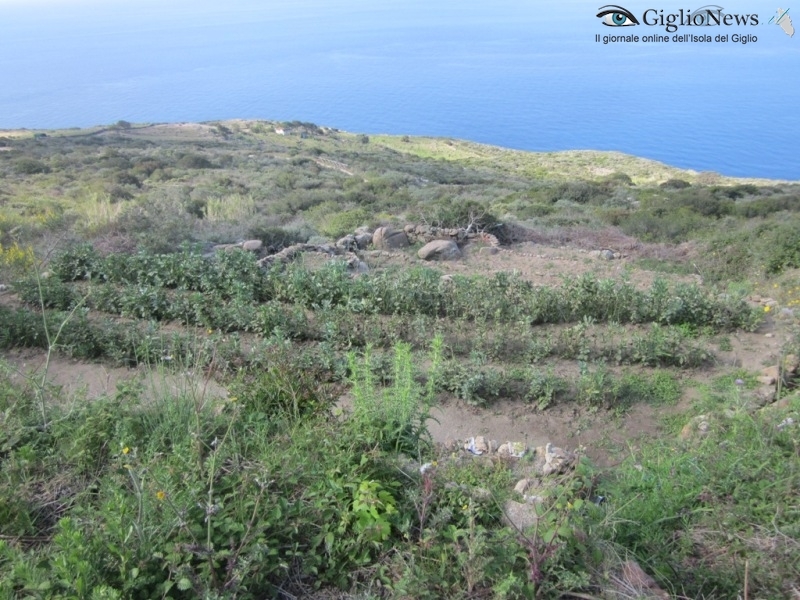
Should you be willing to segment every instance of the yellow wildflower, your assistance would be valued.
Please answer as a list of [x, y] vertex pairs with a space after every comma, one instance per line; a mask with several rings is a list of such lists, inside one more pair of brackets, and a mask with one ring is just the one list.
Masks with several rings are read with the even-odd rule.
[[129, 454], [130, 450], [130, 448], [126, 446], [122, 448], [122, 453], [125, 455]]
[[770, 306], [765, 306], [764, 308], [764, 312], [766, 313], [770, 312], [771, 308]]
[[166, 495], [164, 491], [162, 490], [158, 490], [155, 495], [156, 495], [156, 497], [159, 501], [163, 501], [165, 499]]

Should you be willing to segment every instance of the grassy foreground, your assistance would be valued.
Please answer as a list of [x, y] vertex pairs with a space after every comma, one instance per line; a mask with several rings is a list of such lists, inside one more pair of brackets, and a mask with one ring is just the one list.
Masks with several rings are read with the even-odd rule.
[[[0, 348], [8, 360], [0, 361], [0, 598], [699, 598], [800, 599], [800, 398], [787, 371], [771, 399], [755, 404], [758, 369], [800, 352], [800, 334], [794, 308], [800, 301], [800, 189], [794, 183], [728, 179], [610, 153], [522, 153], [451, 140], [353, 135], [308, 123], [232, 122], [192, 125], [132, 125], [125, 123], [90, 131], [0, 134], [0, 283]], [[422, 222], [456, 228], [472, 221], [510, 245], [519, 240], [583, 249], [610, 246], [629, 255], [617, 276], [568, 274], [548, 286], [498, 263], [486, 271], [442, 277], [443, 269], [414, 263], [416, 247], [371, 264], [371, 272], [353, 278], [342, 262], [299, 261], [262, 270], [251, 253], [238, 250], [207, 255], [211, 243], [258, 239], [273, 251], [297, 242], [333, 240], [357, 227]], [[580, 451], [570, 468], [544, 476], [542, 451], [530, 447], [522, 457], [474, 454], [431, 442], [429, 415], [443, 401], [488, 414], [502, 399], [528, 408], [543, 419], [554, 409], [619, 419], [638, 407], [665, 407], [658, 436], [630, 442], [619, 465], [601, 470]], [[126, 366], [138, 375], [96, 399], [49, 384], [47, 364], [64, 355], [90, 364]], [[780, 337], [779, 354], [745, 368], [722, 359], [735, 343], [756, 344], [766, 327]], [[44, 356], [45, 370], [32, 374], [13, 367], [17, 354]], [[177, 373], [186, 376], [183, 388], [162, 384]], [[645, 271], [656, 276], [645, 286], [636, 278]]]

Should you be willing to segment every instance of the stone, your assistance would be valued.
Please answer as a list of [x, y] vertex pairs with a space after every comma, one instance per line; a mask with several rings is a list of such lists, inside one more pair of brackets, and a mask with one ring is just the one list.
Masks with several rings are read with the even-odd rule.
[[538, 519], [537, 510], [535, 504], [522, 503], [510, 500], [505, 503], [504, 508], [504, 513], [503, 517], [505, 522], [520, 531], [523, 531], [537, 524]]
[[776, 378], [771, 376], [762, 375], [762, 376], [757, 377], [757, 381], [762, 384], [766, 386], [771, 386], [775, 385], [776, 381]]
[[800, 366], [800, 360], [797, 355], [793, 354], [787, 354], [784, 359], [784, 372], [790, 374], [795, 374]]
[[336, 241], [335, 246], [337, 248], [352, 252], [358, 250], [358, 245], [355, 236], [351, 235], [348, 235], [343, 237]]
[[372, 235], [372, 230], [367, 226], [359, 226], [359, 227], [355, 229], [354, 234], [356, 235], [363, 234], [367, 234]]
[[373, 233], [358, 233], [354, 236], [358, 249], [362, 250], [367, 248], [371, 244], [373, 243]]
[[498, 455], [507, 457], [520, 458], [524, 455], [527, 449], [524, 443], [518, 442], [506, 442], [497, 449]]
[[248, 240], [243, 242], [241, 247], [244, 250], [252, 252], [257, 252], [261, 251], [264, 243], [260, 240]]
[[461, 258], [461, 252], [456, 243], [450, 240], [435, 240], [428, 243], [419, 250], [417, 254], [419, 258], [427, 261], [436, 260], [444, 261], [451, 260], [456, 260]]
[[515, 486], [514, 491], [523, 496], [527, 490], [533, 485], [533, 480], [525, 478], [518, 481]]
[[356, 256], [347, 261], [348, 270], [357, 275], [369, 273], [370, 269], [368, 265], [364, 261], [359, 260]]
[[489, 453], [490, 449], [489, 444], [483, 435], [468, 439], [464, 446], [464, 449], [476, 455], [481, 455]]
[[377, 248], [385, 250], [394, 250], [404, 248], [409, 245], [408, 237], [404, 231], [399, 231], [386, 227], [379, 227], [374, 233], [372, 243]]
[[545, 475], [565, 473], [574, 463], [576, 459], [575, 454], [555, 446], [548, 442], [545, 448], [545, 463], [543, 467], [543, 474]]
[[445, 274], [440, 277], [440, 282], [443, 284], [452, 284], [454, 281], [453, 276], [450, 274]]
[[776, 364], [765, 368], [761, 370], [760, 375], [757, 380], [765, 385], [772, 385], [776, 383], [780, 377], [779, 368]]
[[753, 393], [753, 398], [758, 406], [764, 406], [773, 402], [776, 397], [776, 391], [775, 386], [770, 384], [756, 389]]
[[411, 224], [406, 224], [403, 229], [405, 233], [410, 235], [415, 233], [417, 228], [415, 225]]
[[697, 436], [704, 436], [709, 432], [711, 427], [710, 418], [706, 415], [699, 415], [694, 417], [684, 426], [679, 435], [681, 440], [688, 441]]
[[479, 250], [479, 254], [494, 255], [495, 255], [499, 253], [499, 249], [495, 247], [487, 246], [485, 247], [481, 247]]
[[614, 258], [614, 252], [606, 249], [607, 250], [601, 250], [599, 254], [600, 258], [601, 258], [605, 260], [613, 260]]

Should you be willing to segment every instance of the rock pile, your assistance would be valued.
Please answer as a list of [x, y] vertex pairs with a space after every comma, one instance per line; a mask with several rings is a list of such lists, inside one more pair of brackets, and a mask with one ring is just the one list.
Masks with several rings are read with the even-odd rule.
[[[507, 523], [522, 531], [534, 525], [539, 517], [535, 505], [545, 501], [548, 490], [553, 486], [554, 476], [565, 474], [573, 468], [577, 460], [577, 454], [555, 446], [551, 443], [530, 450], [525, 443], [508, 441], [500, 445], [494, 440], [490, 440], [483, 436], [475, 436], [464, 441], [460, 448], [470, 456], [497, 457], [515, 461], [515, 470], [523, 476], [516, 484], [514, 489], [521, 497], [523, 501], [509, 500], [504, 506], [504, 513]], [[457, 444], [451, 442], [450, 447], [458, 448]]]
[[756, 380], [762, 385], [754, 391], [753, 396], [755, 403], [759, 406], [764, 406], [775, 401], [777, 394], [778, 385], [785, 386], [795, 377], [800, 366], [800, 360], [795, 354], [789, 354], [784, 357], [782, 364], [769, 366], [762, 369]]
[[[345, 235], [332, 244], [324, 243], [305, 243], [295, 244], [275, 253], [265, 256], [259, 260], [259, 265], [266, 268], [276, 263], [287, 262], [304, 252], [318, 252], [333, 256], [344, 256], [351, 270], [355, 273], [363, 273], [368, 271], [368, 267], [359, 257], [358, 253], [365, 250], [371, 246], [380, 251], [396, 251], [418, 243], [424, 244], [417, 254], [422, 260], [431, 261], [456, 260], [462, 257], [461, 245], [479, 239], [488, 245], [480, 250], [496, 253], [500, 243], [496, 236], [463, 228], [442, 228], [426, 225], [416, 225], [410, 224], [401, 229], [389, 227], [379, 227], [373, 233], [368, 227], [360, 227], [351, 234]], [[212, 247], [213, 252], [241, 249], [259, 254], [265, 250], [263, 242], [259, 240], [248, 240], [231, 244], [218, 244]]]

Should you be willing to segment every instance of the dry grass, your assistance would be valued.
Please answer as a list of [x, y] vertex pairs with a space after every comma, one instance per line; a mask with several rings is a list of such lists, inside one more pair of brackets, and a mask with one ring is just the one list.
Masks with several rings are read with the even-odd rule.
[[545, 246], [556, 247], [568, 247], [587, 250], [609, 249], [630, 256], [679, 262], [690, 262], [697, 254], [699, 250], [696, 243], [690, 242], [674, 245], [659, 243], [644, 243], [614, 227], [598, 229], [577, 226], [567, 227], [529, 228], [514, 224], [506, 224], [506, 233], [509, 242], [514, 243], [531, 242]]
[[727, 177], [716, 174], [676, 168], [656, 161], [616, 152], [574, 150], [554, 152], [534, 152], [513, 150], [461, 140], [441, 138], [379, 135], [370, 137], [372, 142], [399, 152], [426, 158], [465, 162], [474, 166], [488, 166], [519, 175], [569, 180], [574, 179], [596, 179], [615, 172], [625, 172], [635, 184], [657, 184], [673, 178], [679, 178], [694, 183], [712, 183], [726, 185], [746, 183], [775, 184], [775, 180], [750, 179]]

